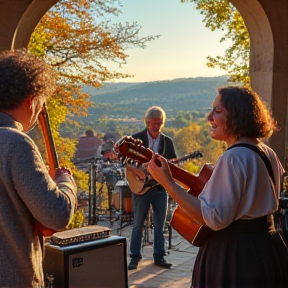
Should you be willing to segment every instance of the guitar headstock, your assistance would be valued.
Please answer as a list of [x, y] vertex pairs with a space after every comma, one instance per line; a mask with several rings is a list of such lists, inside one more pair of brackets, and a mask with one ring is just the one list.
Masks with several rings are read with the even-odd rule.
[[118, 156], [119, 157], [125, 157], [136, 161], [141, 164], [145, 163], [150, 161], [154, 153], [153, 151], [143, 146], [141, 140], [134, 139], [134, 138], [130, 136], [126, 136], [118, 141], [115, 145], [114, 147], [114, 151]]

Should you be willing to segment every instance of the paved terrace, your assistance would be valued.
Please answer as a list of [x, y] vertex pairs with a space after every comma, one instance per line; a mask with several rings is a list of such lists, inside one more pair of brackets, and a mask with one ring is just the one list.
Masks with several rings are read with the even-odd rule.
[[[143, 258], [139, 263], [137, 270], [128, 270], [128, 280], [129, 288], [160, 288], [168, 287], [171, 288], [190, 288], [192, 269], [198, 251], [198, 247], [193, 246], [174, 230], [172, 230], [171, 244], [171, 248], [167, 250], [168, 254], [166, 257], [167, 261], [174, 265], [169, 269], [165, 269], [155, 265], [153, 261], [153, 245], [151, 242], [153, 238], [152, 229], [149, 228], [148, 233], [150, 241], [143, 241], [143, 253], [142, 251]], [[132, 224], [121, 229], [121, 236], [126, 237], [127, 241], [127, 264], [130, 260], [129, 255], [129, 248]], [[168, 232], [165, 236], [168, 249], [169, 244], [168, 237], [169, 237]], [[98, 225], [104, 225], [99, 220]], [[112, 234], [116, 234], [114, 230]]]

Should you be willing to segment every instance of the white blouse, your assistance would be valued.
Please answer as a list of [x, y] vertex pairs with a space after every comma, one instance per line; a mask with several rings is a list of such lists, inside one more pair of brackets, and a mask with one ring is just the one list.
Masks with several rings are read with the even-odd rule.
[[250, 219], [260, 217], [276, 211], [278, 206], [278, 199], [281, 188], [280, 180], [284, 172], [284, 170], [277, 156], [273, 150], [262, 142], [260, 147], [263, 149], [271, 163], [273, 169], [275, 181], [275, 186], [269, 176], [266, 166], [263, 161], [256, 152], [244, 147], [236, 147], [226, 151], [222, 154], [217, 163], [210, 178], [207, 182], [203, 190], [198, 197], [201, 201], [202, 212], [206, 225], [215, 230], [220, 230], [230, 225], [232, 221], [239, 219]]

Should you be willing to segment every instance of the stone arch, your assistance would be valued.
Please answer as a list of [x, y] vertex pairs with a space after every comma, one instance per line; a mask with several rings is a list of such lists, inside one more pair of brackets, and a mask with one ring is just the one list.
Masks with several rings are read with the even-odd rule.
[[[288, 154], [287, 141], [288, 99], [288, 90], [286, 86], [288, 75], [288, 59], [287, 55], [288, 47], [288, 0], [280, 0], [275, 3], [269, 0], [229, 0], [242, 15], [250, 35], [251, 45], [250, 70], [251, 79], [253, 88], [266, 100], [282, 129], [282, 130], [269, 140], [269, 144], [276, 152], [288, 171]], [[57, 0], [0, 0], [0, 51], [13, 48], [27, 47], [31, 35], [37, 24], [47, 11], [59, 1]]]
[[58, 2], [58, 0], [33, 0], [30, 4], [25, 11], [19, 21], [14, 33], [12, 41], [11, 48], [16, 48], [27, 47], [30, 37], [38, 23], [45, 14], [52, 6]]
[[37, 25], [41, 19], [50, 8], [58, 2], [58, 0], [33, 0], [30, 4], [25, 11], [19, 21], [14, 33], [12, 41], [11, 48], [16, 48], [27, 47], [30, 37], [34, 30]]
[[266, 0], [229, 0], [238, 10], [241, 14], [244, 20], [250, 34], [251, 44], [250, 71], [252, 86], [261, 96], [267, 102], [271, 109], [273, 114], [279, 125], [281, 130], [273, 135], [269, 140], [269, 144], [275, 151], [287, 172], [288, 168], [288, 147], [287, 143], [288, 135], [287, 123], [288, 117], [288, 91], [287, 87], [288, 71], [288, 59], [287, 55], [288, 49], [288, 1], [278, 1], [277, 4], [272, 1]]
[[230, 1], [240, 13], [244, 21], [250, 36], [250, 76], [253, 89], [258, 92], [265, 101], [271, 106], [273, 71], [273, 67], [274, 47], [272, 31], [268, 18], [263, 8], [257, 0], [230, 0]]
[[[274, 49], [272, 32], [269, 21], [265, 12], [258, 0], [230, 0], [230, 1], [242, 15], [250, 35], [251, 48], [250, 67], [250, 74], [253, 88], [265, 99], [269, 106], [271, 105], [273, 74], [273, 59]], [[13, 33], [10, 46], [5, 49], [27, 47], [31, 35], [39, 21], [50, 8], [58, 2], [58, 0], [31, 0], [23, 9]]]
[[41, 19], [50, 8], [58, 2], [58, 0], [23, 0], [19, 1], [15, 0], [2, 0], [0, 4], [0, 50], [27, 47], [30, 37], [36, 26]]

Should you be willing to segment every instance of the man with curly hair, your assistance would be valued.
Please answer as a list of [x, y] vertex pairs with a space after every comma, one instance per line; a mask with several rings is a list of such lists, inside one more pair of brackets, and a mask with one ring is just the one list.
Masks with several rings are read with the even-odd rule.
[[53, 92], [55, 88], [54, 76], [51, 67], [42, 60], [29, 53], [24, 49], [12, 51], [5, 51], [0, 53], [0, 180], [0, 233], [1, 237], [0, 254], [0, 287], [38, 287], [44, 287], [42, 260], [43, 252], [42, 237], [37, 229], [37, 223], [54, 230], [63, 230], [69, 223], [77, 207], [76, 186], [69, 168], [57, 168], [55, 172], [55, 179], [51, 178], [37, 146], [26, 133], [34, 126], [46, 100]]

